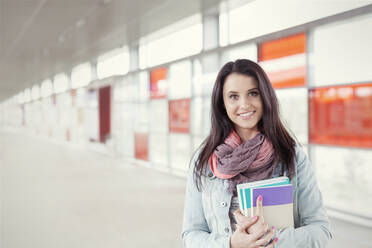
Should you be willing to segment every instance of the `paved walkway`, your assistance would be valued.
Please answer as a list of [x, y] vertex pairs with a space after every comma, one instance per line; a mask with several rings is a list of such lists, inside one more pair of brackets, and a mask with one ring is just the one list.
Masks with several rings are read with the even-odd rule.
[[[176, 177], [143, 167], [126, 164], [103, 154], [54, 144], [44, 139], [8, 132], [0, 131], [1, 219], [0, 248], [117, 248], [121, 247], [152, 248], [172, 248], [182, 247], [180, 236], [181, 229], [185, 179]], [[330, 248], [356, 247], [361, 248], [372, 247], [372, 230], [332, 219], [334, 238], [331, 243]]]

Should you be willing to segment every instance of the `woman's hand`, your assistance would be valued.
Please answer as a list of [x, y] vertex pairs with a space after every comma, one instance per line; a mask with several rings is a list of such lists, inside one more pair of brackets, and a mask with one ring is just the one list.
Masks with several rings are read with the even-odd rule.
[[272, 229], [264, 238], [259, 238], [261, 237], [265, 234], [266, 230], [263, 230], [260, 232], [249, 234], [245, 231], [257, 222], [258, 218], [256, 217], [249, 219], [246, 217], [244, 217], [248, 219], [243, 221], [239, 223], [238, 223], [236, 231], [233, 234], [230, 239], [230, 247], [233, 248], [272, 248], [276, 242], [276, 240], [270, 244], [271, 245], [265, 247], [265, 246], [270, 240], [273, 237], [274, 233]]
[[[248, 233], [254, 233], [262, 231], [262, 229], [265, 229], [267, 231], [269, 227], [267, 223], [264, 221], [263, 212], [263, 208], [262, 201], [263, 203], [263, 198], [261, 195], [256, 199], [256, 203], [255, 216], [258, 216], [259, 219], [258, 220], [255, 224], [256, 225], [249, 226], [251, 227], [247, 229]], [[273, 227], [270, 228], [273, 229]]]
[[[271, 227], [269, 232], [267, 232], [268, 228], [268, 224], [264, 221], [263, 214], [262, 200], [263, 200], [262, 196], [261, 196], [257, 198], [256, 205], [256, 212], [255, 210], [256, 218], [255, 220], [252, 224], [248, 225], [246, 229], [244, 229], [244, 232], [254, 236], [255, 238], [256, 236], [256, 241], [255, 245], [257, 246], [251, 246], [254, 247], [263, 247], [270, 242], [274, 235], [274, 227]], [[250, 219], [241, 213], [239, 209], [234, 213], [235, 218], [237, 222], [237, 226], [239, 227], [243, 224], [241, 223], [246, 223]], [[267, 247], [273, 247], [273, 246], [278, 240], [277, 238]], [[245, 247], [247, 246], [242, 246]]]

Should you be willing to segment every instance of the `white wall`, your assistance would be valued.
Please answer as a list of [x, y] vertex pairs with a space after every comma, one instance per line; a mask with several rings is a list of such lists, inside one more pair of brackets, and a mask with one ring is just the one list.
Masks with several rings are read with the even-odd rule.
[[321, 86], [339, 84], [344, 84], [367, 81], [372, 82], [372, 71], [371, 67], [372, 61], [372, 51], [371, 47], [372, 41], [372, 14], [369, 14], [322, 26], [316, 28], [310, 33], [309, 40], [310, 45], [309, 58], [310, 69], [309, 82], [310, 86]]

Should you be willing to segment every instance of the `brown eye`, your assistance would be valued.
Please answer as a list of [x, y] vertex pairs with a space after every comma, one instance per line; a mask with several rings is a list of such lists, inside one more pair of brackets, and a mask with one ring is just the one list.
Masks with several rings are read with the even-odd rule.
[[250, 91], [248, 95], [251, 96], [255, 97], [259, 95], [259, 92], [257, 91], [252, 91], [251, 93]]
[[229, 98], [233, 100], [237, 100], [238, 99], [238, 95], [234, 94], [230, 95]]

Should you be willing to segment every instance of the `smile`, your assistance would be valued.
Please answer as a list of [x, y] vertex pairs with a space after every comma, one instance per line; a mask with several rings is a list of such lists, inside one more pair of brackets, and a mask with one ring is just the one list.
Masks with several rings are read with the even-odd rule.
[[250, 112], [249, 112], [238, 114], [238, 116], [243, 117], [248, 117], [254, 114], [256, 112], [254, 111]]

